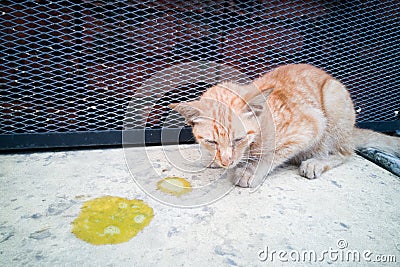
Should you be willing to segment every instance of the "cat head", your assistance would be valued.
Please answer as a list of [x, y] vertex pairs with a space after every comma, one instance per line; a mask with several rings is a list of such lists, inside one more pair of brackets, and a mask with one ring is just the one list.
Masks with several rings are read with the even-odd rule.
[[260, 118], [266, 106], [266, 94], [259, 94], [248, 101], [243, 98], [243, 94], [237, 93], [244, 88], [237, 89], [237, 84], [224, 84], [215, 86], [209, 89], [199, 100], [174, 104], [170, 104], [169, 107], [180, 113], [185, 118], [188, 125], [192, 126], [193, 134], [199, 144], [211, 153], [214, 157], [214, 161], [223, 168], [232, 168], [247, 157], [248, 149], [260, 134]]

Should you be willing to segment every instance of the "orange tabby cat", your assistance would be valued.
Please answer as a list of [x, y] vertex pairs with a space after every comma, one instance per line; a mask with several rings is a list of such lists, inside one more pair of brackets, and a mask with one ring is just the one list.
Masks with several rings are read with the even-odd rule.
[[237, 185], [244, 187], [253, 187], [259, 185], [268, 172], [283, 163], [288, 161], [300, 164], [300, 175], [310, 179], [316, 178], [324, 172], [341, 164], [354, 153], [355, 148], [374, 147], [395, 154], [400, 154], [400, 142], [398, 138], [390, 137], [370, 131], [355, 128], [355, 112], [350, 96], [345, 87], [337, 80], [322, 70], [307, 64], [294, 64], [280, 67], [246, 85], [225, 82], [212, 87], [203, 94], [201, 100], [169, 105], [186, 118], [187, 123], [192, 126], [193, 133], [197, 141], [214, 155], [214, 162], [227, 169]]

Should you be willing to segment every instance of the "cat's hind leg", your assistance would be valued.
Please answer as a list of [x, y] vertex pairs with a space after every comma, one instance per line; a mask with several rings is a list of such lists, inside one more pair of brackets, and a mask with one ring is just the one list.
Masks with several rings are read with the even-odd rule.
[[324, 172], [340, 165], [345, 162], [348, 157], [347, 156], [337, 155], [331, 155], [326, 157], [320, 158], [311, 158], [303, 161], [300, 166], [300, 175], [306, 178], [310, 179], [314, 179], [319, 177]]
[[354, 145], [352, 141], [353, 132], [355, 120], [354, 108], [349, 94], [343, 85], [339, 82], [335, 80], [330, 80], [323, 86], [323, 106], [327, 122], [327, 126], [324, 135], [319, 142], [313, 148], [309, 150], [310, 155], [307, 156], [307, 152], [303, 154], [304, 159], [300, 165], [300, 175], [310, 179], [313, 179], [318, 177], [324, 172], [340, 165], [346, 161], [354, 152]]

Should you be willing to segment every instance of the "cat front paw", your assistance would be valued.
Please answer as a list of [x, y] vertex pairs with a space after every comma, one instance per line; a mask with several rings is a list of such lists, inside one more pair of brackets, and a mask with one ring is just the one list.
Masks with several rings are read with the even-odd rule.
[[246, 188], [257, 187], [255, 186], [259, 185], [254, 183], [255, 179], [254, 178], [255, 175], [253, 171], [248, 169], [245, 170], [241, 168], [238, 168], [234, 173], [234, 184], [240, 187]]
[[246, 188], [249, 187], [249, 182], [251, 177], [247, 174], [245, 169], [238, 167], [237, 168], [229, 169], [227, 170], [227, 174], [229, 179], [234, 185]]
[[251, 187], [251, 177], [250, 177], [247, 175], [241, 177], [236, 181], [235, 185], [239, 186], [240, 187], [247, 188]]
[[300, 175], [306, 178], [311, 179], [315, 179], [319, 177], [327, 168], [326, 164], [324, 164], [324, 162], [320, 160], [311, 158], [302, 162], [300, 166]]

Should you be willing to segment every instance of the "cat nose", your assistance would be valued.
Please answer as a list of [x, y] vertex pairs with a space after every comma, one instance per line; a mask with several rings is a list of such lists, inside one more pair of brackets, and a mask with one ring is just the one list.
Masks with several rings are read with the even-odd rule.
[[227, 167], [232, 164], [232, 157], [227, 157], [225, 158], [221, 158], [221, 164], [223, 167]]
[[222, 149], [217, 151], [217, 157], [219, 161], [221, 167], [228, 167], [233, 163], [232, 159], [233, 151], [230, 149]]

